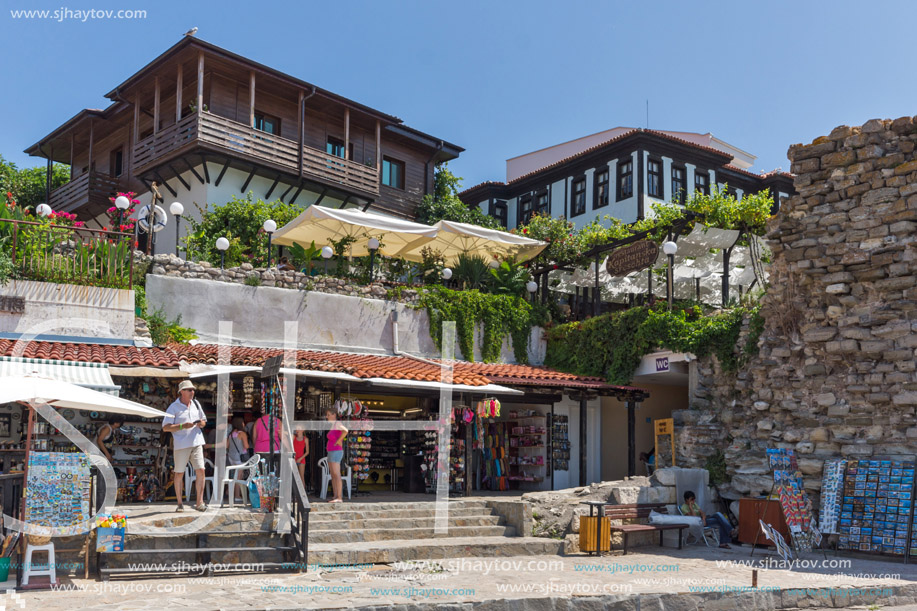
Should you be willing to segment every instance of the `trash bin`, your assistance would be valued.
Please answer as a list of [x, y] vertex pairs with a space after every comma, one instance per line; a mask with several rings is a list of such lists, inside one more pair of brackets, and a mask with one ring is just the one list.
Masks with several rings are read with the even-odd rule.
[[[579, 546], [581, 551], [586, 552], [601, 552], [610, 551], [611, 547], [610, 526], [610, 517], [586, 516], [581, 516], [579, 530]], [[601, 531], [598, 540], [598, 545], [599, 549], [597, 549], [597, 530], [599, 523], [601, 519]]]

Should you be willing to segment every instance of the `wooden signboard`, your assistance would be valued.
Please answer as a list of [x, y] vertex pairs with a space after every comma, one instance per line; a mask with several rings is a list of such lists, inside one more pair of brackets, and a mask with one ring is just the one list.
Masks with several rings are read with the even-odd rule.
[[[674, 420], [671, 417], [667, 419], [662, 419], [654, 420], [655, 450], [655, 469], [666, 467], [675, 466]], [[664, 464], [660, 452], [660, 438], [669, 435], [671, 452], [671, 464]], [[666, 442], [663, 440], [663, 444]]]
[[648, 240], [643, 240], [614, 251], [608, 258], [606, 262], [606, 270], [612, 276], [624, 276], [630, 273], [642, 270], [654, 264], [658, 257], [659, 248], [655, 242]]

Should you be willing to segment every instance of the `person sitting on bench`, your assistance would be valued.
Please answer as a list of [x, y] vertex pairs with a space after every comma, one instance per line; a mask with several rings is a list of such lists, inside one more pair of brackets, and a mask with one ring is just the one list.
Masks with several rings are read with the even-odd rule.
[[701, 510], [696, 501], [696, 494], [692, 491], [687, 491], [683, 494], [685, 502], [680, 508], [683, 515], [699, 517], [706, 526], [714, 527], [719, 529], [719, 534], [720, 548], [731, 549], [729, 544], [732, 540], [731, 535], [732, 527], [721, 515], [717, 514], [708, 516]]

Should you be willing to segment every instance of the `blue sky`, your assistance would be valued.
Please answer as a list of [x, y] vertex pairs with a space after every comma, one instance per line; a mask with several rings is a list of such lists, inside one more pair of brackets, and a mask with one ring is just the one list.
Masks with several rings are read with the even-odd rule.
[[[457, 2], [422, 1], [184, 2], [137, 0], [106, 2], [7, 0], [4, 4], [0, 42], [4, 91], [0, 106], [5, 121], [0, 132], [0, 154], [21, 165], [40, 164], [20, 152], [84, 107], [105, 107], [102, 95], [171, 45], [193, 25], [203, 39], [403, 119], [409, 125], [468, 149], [451, 167], [470, 186], [484, 180], [503, 180], [506, 158], [619, 125], [645, 127], [647, 98], [650, 128], [708, 132], [759, 157], [754, 170], [790, 169], [785, 153], [791, 143], [807, 142], [841, 124], [857, 125], [871, 118], [917, 115], [917, 85], [913, 65], [913, 5], [909, 2], [735, 2], [476, 0]], [[13, 20], [8, 9], [61, 9], [146, 9], [144, 20]]]

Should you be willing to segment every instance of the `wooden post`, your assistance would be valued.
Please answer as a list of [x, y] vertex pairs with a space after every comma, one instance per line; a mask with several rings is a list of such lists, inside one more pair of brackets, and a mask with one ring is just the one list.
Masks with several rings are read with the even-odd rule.
[[154, 79], [154, 105], [153, 128], [153, 133], [157, 134], [159, 130], [160, 116], [160, 98], [161, 94], [160, 85], [160, 80], [157, 75]]
[[[28, 413], [26, 445], [24, 455], [23, 478], [23, 492], [21, 502], [21, 507], [20, 518], [24, 523], [26, 520], [25, 508], [26, 506], [26, 495], [27, 481], [29, 466], [29, 461], [33, 436], [34, 418], [34, 411], [31, 405], [23, 404], [27, 406]], [[27, 537], [23, 536], [22, 541], [24, 544]]]
[[[636, 450], [635, 427], [635, 417], [636, 403], [632, 400], [627, 402], [627, 424], [628, 446], [628, 476], [633, 477], [636, 471]], [[656, 460], [658, 465], [658, 454]]]
[[139, 94], [134, 96], [134, 106], [133, 129], [133, 144], [136, 144], [139, 140], [139, 124], [140, 102]]
[[204, 67], [204, 53], [200, 51], [198, 59], [197, 82], [197, 113], [200, 117], [203, 111], [203, 89]]
[[302, 175], [304, 167], [304, 108], [304, 91], [300, 90], [298, 98], [298, 146], [299, 168], [299, 176]]
[[723, 265], [724, 269], [722, 277], [722, 304], [724, 308], [727, 305], [729, 300], [729, 272], [730, 258], [732, 247], [723, 249]]
[[181, 62], [177, 66], [176, 89], [176, 108], [175, 121], [176, 125], [181, 119], [182, 105], [183, 74]]
[[344, 150], [344, 158], [348, 160], [350, 159], [349, 149], [350, 137], [350, 108], [345, 108], [345, 127]]
[[256, 79], [254, 71], [250, 71], [250, 88], [249, 123], [249, 127], [255, 127], [255, 81]]
[[51, 181], [52, 167], [53, 145], [51, 151], [48, 155], [47, 161], [46, 174], [46, 198], [45, 202], [50, 206]]
[[382, 162], [381, 145], [381, 121], [377, 120], [376, 123], [375, 135], [376, 143], [376, 161], [377, 171], [379, 175], [380, 185], [381, 183]]
[[72, 182], [74, 174], [73, 166], [74, 158], [74, 132], [71, 131], [70, 138], [70, 179]]
[[90, 127], [89, 142], [88, 151], [89, 159], [88, 164], [88, 168], [91, 175], [94, 168], [93, 148], [94, 142], [94, 123], [91, 118], [89, 123]]
[[580, 398], [580, 469], [579, 486], [587, 486], [587, 460], [586, 456], [587, 442], [587, 399], [584, 393]]

